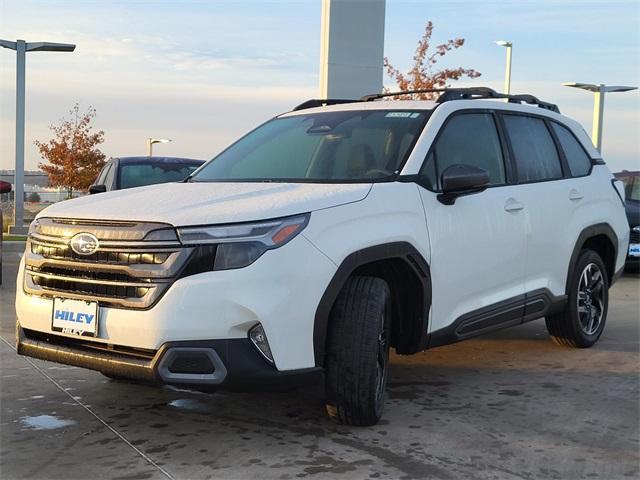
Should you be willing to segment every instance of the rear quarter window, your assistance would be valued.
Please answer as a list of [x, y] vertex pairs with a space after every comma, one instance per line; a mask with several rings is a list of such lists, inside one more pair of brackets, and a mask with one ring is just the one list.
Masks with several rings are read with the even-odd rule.
[[591, 169], [591, 160], [582, 146], [569, 129], [555, 122], [551, 122], [554, 131], [557, 137], [561, 147], [564, 153], [572, 176], [583, 176], [588, 174]]

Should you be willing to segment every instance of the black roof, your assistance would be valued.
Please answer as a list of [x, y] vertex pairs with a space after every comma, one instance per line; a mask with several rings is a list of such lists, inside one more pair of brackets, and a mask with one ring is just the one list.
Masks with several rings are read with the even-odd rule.
[[139, 156], [135, 157], [113, 157], [118, 159], [121, 164], [157, 164], [161, 163], [176, 164], [182, 164], [198, 166], [206, 162], [203, 160], [177, 157], [147, 156]]

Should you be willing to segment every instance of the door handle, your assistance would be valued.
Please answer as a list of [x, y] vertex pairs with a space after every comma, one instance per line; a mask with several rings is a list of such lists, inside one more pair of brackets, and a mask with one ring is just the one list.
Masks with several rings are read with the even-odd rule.
[[506, 201], [506, 202], [504, 206], [504, 210], [508, 212], [517, 211], [521, 210], [524, 208], [524, 204], [515, 200], [516, 199], [510, 198]]
[[572, 189], [569, 194], [569, 199], [572, 200], [580, 200], [584, 198], [583, 194], [581, 194], [578, 190], [574, 189]]

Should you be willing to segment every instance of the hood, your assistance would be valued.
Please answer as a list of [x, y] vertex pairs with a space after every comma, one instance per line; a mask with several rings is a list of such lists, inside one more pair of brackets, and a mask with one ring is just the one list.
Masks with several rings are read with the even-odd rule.
[[41, 211], [36, 218], [47, 217], [99, 220], [130, 220], [168, 223], [177, 226], [242, 222], [288, 216], [360, 201], [366, 197], [372, 184], [255, 183], [212, 183], [168, 183], [96, 194], [57, 203]]

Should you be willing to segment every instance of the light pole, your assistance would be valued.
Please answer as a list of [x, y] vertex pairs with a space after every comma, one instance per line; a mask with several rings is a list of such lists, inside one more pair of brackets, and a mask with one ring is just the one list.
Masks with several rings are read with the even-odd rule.
[[512, 43], [504, 40], [500, 40], [495, 42], [497, 45], [502, 46], [506, 48], [506, 65], [504, 85], [504, 94], [510, 94], [511, 72], [512, 52]]
[[162, 138], [162, 139], [149, 138], [148, 141], [148, 155], [149, 157], [153, 156], [152, 154], [153, 148], [153, 144], [160, 143], [167, 143], [173, 141], [170, 139], [166, 139]]
[[604, 101], [605, 93], [610, 92], [623, 92], [637, 89], [639, 87], [629, 86], [608, 86], [604, 84], [596, 84], [576, 83], [573, 82], [569, 83], [563, 83], [564, 86], [578, 88], [589, 91], [594, 92], [594, 109], [592, 123], [592, 141], [599, 152], [602, 152], [602, 137], [603, 125]]
[[0, 39], [0, 46], [16, 51], [16, 106], [15, 179], [14, 210], [14, 223], [11, 229], [12, 233], [26, 233], [27, 229], [24, 225], [24, 148], [25, 126], [25, 64], [27, 52], [44, 51], [73, 52], [75, 48], [75, 44], [69, 44], [46, 42], [27, 42], [23, 40], [18, 40], [14, 42]]

